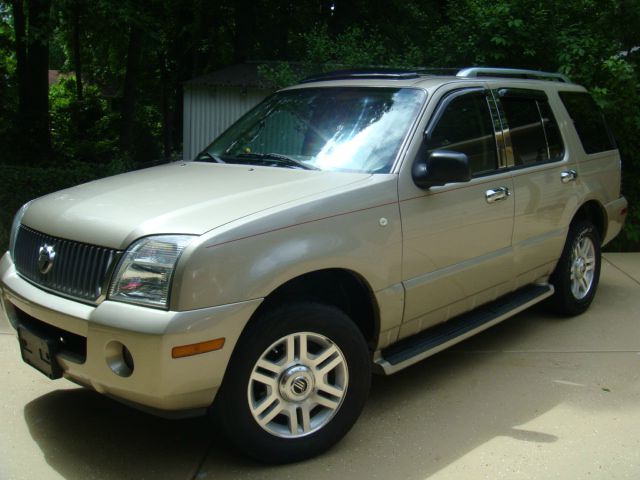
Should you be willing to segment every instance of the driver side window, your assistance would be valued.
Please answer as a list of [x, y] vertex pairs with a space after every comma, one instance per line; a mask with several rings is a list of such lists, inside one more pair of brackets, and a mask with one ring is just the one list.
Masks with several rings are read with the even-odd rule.
[[492, 119], [484, 92], [480, 91], [475, 91], [468, 93], [455, 93], [445, 99], [445, 109], [437, 118], [435, 126], [431, 128], [427, 140], [427, 149], [429, 153], [435, 150], [450, 150], [467, 154], [472, 174], [477, 175], [490, 172], [498, 168], [498, 157]]

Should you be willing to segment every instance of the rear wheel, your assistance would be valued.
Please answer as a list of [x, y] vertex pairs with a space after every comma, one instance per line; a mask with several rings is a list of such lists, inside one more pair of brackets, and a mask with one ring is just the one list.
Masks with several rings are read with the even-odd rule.
[[258, 460], [270, 463], [282, 463], [302, 460], [324, 451], [345, 435], [360, 414], [369, 390], [371, 370], [369, 352], [361, 332], [345, 313], [334, 307], [312, 303], [302, 303], [282, 307], [264, 314], [248, 327], [238, 343], [213, 409], [230, 439], [240, 450]]
[[552, 298], [552, 302], [557, 312], [566, 315], [577, 315], [584, 312], [590, 305], [595, 295], [599, 281], [601, 265], [601, 254], [599, 234], [593, 224], [587, 221], [577, 221], [571, 225], [565, 246], [561, 257], [551, 278], [551, 282], [554, 286], [556, 291]]

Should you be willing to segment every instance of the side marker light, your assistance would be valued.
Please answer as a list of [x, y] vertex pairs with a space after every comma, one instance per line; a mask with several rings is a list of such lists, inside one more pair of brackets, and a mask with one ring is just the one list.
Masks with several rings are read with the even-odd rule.
[[225, 341], [225, 337], [198, 343], [174, 347], [172, 348], [172, 358], [180, 358], [214, 351], [223, 348]]

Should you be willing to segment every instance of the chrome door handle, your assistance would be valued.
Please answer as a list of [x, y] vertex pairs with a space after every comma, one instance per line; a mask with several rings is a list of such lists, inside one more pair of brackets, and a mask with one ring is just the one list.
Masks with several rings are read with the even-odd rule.
[[566, 184], [572, 181], [575, 181], [578, 175], [576, 171], [572, 169], [570, 170], [562, 171], [561, 174], [561, 182]]
[[493, 203], [499, 201], [505, 200], [511, 193], [507, 187], [501, 186], [503, 187], [498, 187], [494, 189], [490, 189], [485, 192], [485, 198], [488, 203]]

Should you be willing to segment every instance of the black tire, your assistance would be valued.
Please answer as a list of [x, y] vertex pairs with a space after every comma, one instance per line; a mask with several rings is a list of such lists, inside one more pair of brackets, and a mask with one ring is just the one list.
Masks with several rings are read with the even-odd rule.
[[[551, 305], [557, 313], [567, 316], [574, 316], [582, 313], [587, 310], [593, 300], [598, 286], [601, 266], [601, 254], [600, 237], [597, 230], [593, 224], [587, 221], [580, 220], [573, 223], [570, 227], [566, 242], [561, 256], [550, 280], [556, 290], [551, 299]], [[585, 281], [581, 283], [574, 279], [574, 273]], [[589, 259], [588, 265], [585, 265], [585, 259]]]
[[[211, 412], [230, 440], [243, 453], [259, 461], [267, 463], [286, 463], [298, 461], [317, 455], [338, 442], [350, 429], [360, 414], [368, 395], [371, 378], [371, 360], [368, 348], [361, 332], [346, 314], [334, 307], [316, 303], [299, 303], [284, 306], [266, 312], [249, 325], [238, 342]], [[295, 361], [287, 360], [287, 354], [294, 345]], [[324, 391], [329, 387], [342, 394], [333, 396]], [[262, 381], [265, 373], [276, 388]], [[325, 397], [330, 400], [331, 406], [316, 404], [316, 401], [326, 402]], [[269, 420], [272, 411], [282, 411], [273, 420]], [[258, 367], [259, 359], [262, 365], [268, 364], [269, 369]], [[292, 410], [284, 411], [285, 407], [294, 409], [295, 415], [290, 415]], [[267, 423], [264, 427], [258, 423], [258, 418]], [[309, 346], [304, 351], [300, 347], [302, 343]], [[263, 404], [270, 404], [262, 413]], [[308, 350], [309, 354], [300, 353]]]

